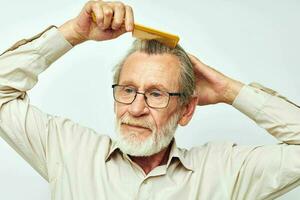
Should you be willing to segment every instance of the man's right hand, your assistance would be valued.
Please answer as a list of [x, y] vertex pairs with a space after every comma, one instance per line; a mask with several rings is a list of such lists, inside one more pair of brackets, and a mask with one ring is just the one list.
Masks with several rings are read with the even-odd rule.
[[[82, 10], [76, 18], [70, 20], [59, 27], [59, 30], [68, 41], [74, 46], [85, 41], [90, 40], [94, 40], [99, 41], [108, 40], [116, 38], [126, 32], [129, 32], [133, 30], [134, 22], [134, 18], [132, 8], [120, 2], [106, 2], [99, 0], [95, 1], [90, 1], [86, 3]], [[92, 16], [94, 13], [97, 22], [94, 21]]]

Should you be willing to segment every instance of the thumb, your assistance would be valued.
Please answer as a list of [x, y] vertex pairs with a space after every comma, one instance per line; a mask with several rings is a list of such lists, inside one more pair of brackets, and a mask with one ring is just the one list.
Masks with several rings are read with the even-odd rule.
[[193, 65], [195, 74], [197, 75], [195, 76], [202, 76], [208, 79], [208, 80], [214, 77], [210, 77], [213, 76], [216, 72], [216, 71], [212, 69], [212, 68], [205, 64], [196, 57], [194, 55], [190, 54], [188, 54], [189, 57]]

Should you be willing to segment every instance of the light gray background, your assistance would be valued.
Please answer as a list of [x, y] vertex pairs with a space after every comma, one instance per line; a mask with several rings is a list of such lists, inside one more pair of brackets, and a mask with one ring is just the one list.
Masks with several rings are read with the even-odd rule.
[[[201, 60], [228, 75], [245, 83], [256, 81], [277, 91], [296, 103], [300, 103], [299, 89], [300, 85], [299, 74], [300, 30], [299, 26], [300, 12], [300, 1], [294, 0], [253, 0], [249, 1], [227, 0], [220, 1], [210, 0], [197, 0], [176, 1], [172, 0], [154, 1], [129, 0], [125, 3], [132, 5], [135, 11], [136, 22], [174, 33], [181, 37], [180, 44], [188, 51], [198, 56]], [[65, 116], [95, 129], [102, 134], [108, 134], [114, 137], [113, 118], [113, 100], [110, 87], [111, 83], [112, 67], [125, 52], [133, 40], [129, 33], [118, 39], [101, 43], [89, 42], [76, 47], [65, 55], [40, 76], [38, 85], [29, 92], [31, 103], [48, 113]], [[189, 126], [179, 129], [176, 136], [179, 146], [188, 148], [192, 146], [199, 145], [211, 140], [230, 140], [242, 144], [266, 144], [277, 143], [273, 138], [246, 117], [230, 106], [221, 104], [199, 108]], [[55, 0], [49, 1], [31, 0], [23, 1], [19, 0], [9, 1], [0, 0], [0, 51], [3, 51], [19, 39], [30, 37], [38, 33], [51, 24], [59, 25], [77, 14], [85, 2], [84, 0]], [[0, 199], [12, 200], [23, 199], [33, 200], [50, 199], [48, 184], [1, 139], [0, 144]], [[299, 199], [300, 193], [299, 187], [279, 199], [284, 200]]]

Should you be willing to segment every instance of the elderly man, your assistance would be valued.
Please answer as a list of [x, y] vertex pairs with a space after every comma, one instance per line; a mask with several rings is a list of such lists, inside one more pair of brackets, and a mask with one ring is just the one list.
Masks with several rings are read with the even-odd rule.
[[[86, 4], [79, 15], [58, 28], [52, 27], [32, 39], [21, 41], [2, 54], [0, 60], [0, 118], [1, 136], [51, 184], [52, 199], [58, 200], [141, 199], [187, 199], [218, 200], [231, 199], [244, 200], [273, 199], [299, 185], [300, 173], [300, 109], [273, 91], [257, 84], [245, 85], [222, 74], [200, 62], [197, 58], [186, 53], [180, 46], [169, 48], [156, 41], [137, 40], [123, 60], [118, 65], [115, 72], [113, 90], [118, 137], [115, 142], [107, 136], [98, 135], [95, 131], [79, 125], [67, 119], [46, 114], [30, 104], [26, 91], [32, 88], [37, 82], [37, 76], [61, 56], [77, 44], [90, 40], [102, 41], [112, 39], [133, 30], [133, 13], [131, 8], [119, 2], [90, 1]], [[229, 142], [219, 143], [213, 142], [187, 150], [178, 148], [173, 138], [177, 125], [183, 126], [189, 123], [197, 105], [215, 104], [223, 102], [232, 105], [253, 120], [281, 142], [277, 145], [251, 147], [239, 146]], [[96, 18], [96, 23], [92, 19], [92, 12]]]

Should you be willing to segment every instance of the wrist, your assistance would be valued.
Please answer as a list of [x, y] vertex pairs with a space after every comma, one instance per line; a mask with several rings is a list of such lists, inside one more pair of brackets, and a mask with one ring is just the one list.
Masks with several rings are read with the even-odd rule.
[[235, 80], [231, 80], [231, 83], [228, 84], [228, 87], [226, 91], [223, 96], [224, 100], [223, 102], [228, 104], [231, 105], [232, 105], [233, 102], [237, 96], [244, 85], [243, 83]]
[[73, 25], [72, 20], [71, 20], [58, 27], [58, 29], [59, 31], [69, 43], [73, 46], [77, 45], [87, 40], [85, 38], [79, 34], [75, 31]]

